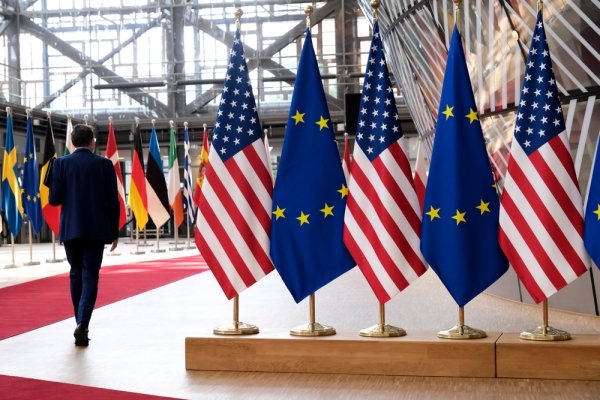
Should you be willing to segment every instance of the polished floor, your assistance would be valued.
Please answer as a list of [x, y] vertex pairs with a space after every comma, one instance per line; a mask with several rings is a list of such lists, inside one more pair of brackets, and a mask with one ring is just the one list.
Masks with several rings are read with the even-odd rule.
[[[540, 380], [441, 378], [312, 374], [288, 374], [185, 371], [184, 363], [184, 337], [210, 333], [213, 327], [231, 320], [232, 308], [210, 272], [205, 272], [98, 309], [94, 313], [90, 328], [90, 348], [78, 348], [73, 345], [74, 320], [70, 319], [0, 341], [0, 374], [4, 374], [189, 399], [507, 399], [600, 399], [600, 382]], [[387, 304], [387, 322], [404, 328], [409, 332], [435, 332], [455, 325], [457, 320], [456, 306], [432, 270]], [[378, 306], [371, 291], [358, 270], [354, 269], [318, 292], [316, 296], [316, 321], [331, 325], [340, 331], [357, 331], [378, 322]], [[296, 305], [276, 272], [272, 273], [240, 296], [240, 320], [258, 325], [262, 330], [286, 332], [292, 327], [308, 321], [308, 301]], [[489, 332], [517, 332], [538, 325], [542, 316], [539, 307], [508, 301], [483, 293], [465, 308], [466, 323]], [[0, 287], [68, 271], [67, 262], [50, 264], [44, 261], [53, 256], [49, 243], [34, 246], [33, 258], [41, 265], [4, 268], [11, 260], [10, 246], [0, 246]], [[550, 309], [550, 325], [573, 332], [600, 334], [600, 318]], [[122, 255], [105, 257], [105, 265], [197, 254], [195, 249], [154, 253], [155, 241], [149, 241], [144, 255], [132, 255], [133, 243], [120, 243], [118, 250]], [[28, 245], [18, 245], [16, 253], [17, 264], [30, 260]], [[161, 240], [160, 249], [172, 247], [167, 240]], [[57, 247], [57, 257], [64, 257], [63, 247]]]

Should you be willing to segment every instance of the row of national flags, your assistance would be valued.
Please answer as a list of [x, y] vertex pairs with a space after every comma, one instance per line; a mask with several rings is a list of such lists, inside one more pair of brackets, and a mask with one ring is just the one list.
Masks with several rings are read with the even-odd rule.
[[[456, 27], [450, 45], [428, 175], [424, 148], [419, 151], [414, 176], [402, 146], [402, 133], [377, 22], [373, 25], [373, 36], [364, 80], [355, 145], [351, 156], [346, 138], [341, 163], [309, 29], [307, 29], [300, 59], [277, 175], [272, 188], [259, 122], [238, 28], [230, 57], [205, 172], [198, 177], [203, 187], [195, 192], [199, 211], [194, 239], [228, 298], [233, 298], [275, 268], [297, 303], [358, 264], [379, 302], [385, 303], [425, 272], [430, 264], [460, 308], [505, 274], [510, 262], [536, 302], [544, 300], [588, 270], [588, 262], [584, 244], [584, 216], [540, 12], [529, 56], [504, 193], [496, 185], [478, 115], [460, 36]], [[597, 262], [600, 255], [600, 163], [595, 163], [585, 219], [585, 242], [589, 253]]]
[[[169, 172], [165, 182], [156, 131], [153, 127], [145, 167], [139, 123], [135, 127], [129, 202], [139, 230], [151, 220], [160, 227], [174, 211], [176, 226], [196, 221], [195, 241], [227, 297], [231, 299], [276, 268], [297, 303], [357, 265], [380, 303], [385, 303], [425, 272], [429, 264], [461, 308], [503, 275], [511, 264], [536, 303], [545, 300], [587, 271], [590, 255], [597, 265], [600, 261], [600, 162], [594, 162], [584, 214], [540, 10], [538, 16], [524, 76], [513, 141], [502, 194], [496, 186], [479, 119], [459, 31], [455, 27], [450, 44], [428, 174], [425, 165], [425, 151], [419, 151], [414, 176], [402, 146], [402, 133], [378, 24], [373, 25], [373, 36], [364, 80], [355, 145], [351, 158], [348, 143], [340, 160], [309, 28], [302, 49], [276, 180], [272, 179], [268, 146], [262, 133], [239, 30], [233, 43], [211, 144], [205, 127], [197, 181], [192, 181], [188, 128], [184, 130], [183, 192], [181, 188], [175, 128], [170, 129]], [[29, 122], [23, 169], [23, 190], [19, 186], [16, 155], [10, 114], [7, 123], [2, 179], [2, 204], [11, 232], [20, 228], [24, 211], [30, 216], [34, 230], [40, 226], [42, 213], [52, 227], [59, 211], [47, 208], [47, 189], [38, 186], [34, 142], [29, 143]], [[111, 122], [106, 155], [113, 161], [123, 208], [125, 204], [114, 131]], [[49, 161], [55, 147], [48, 147], [49, 127], [43, 165]]]

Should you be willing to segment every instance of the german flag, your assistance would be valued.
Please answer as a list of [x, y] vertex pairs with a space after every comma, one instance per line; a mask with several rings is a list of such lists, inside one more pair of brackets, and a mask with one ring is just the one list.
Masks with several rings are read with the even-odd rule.
[[134, 131], [134, 148], [132, 160], [132, 170], [129, 191], [128, 203], [134, 215], [138, 229], [139, 230], [143, 230], [148, 222], [148, 208], [146, 188], [146, 180], [144, 172], [143, 153], [141, 135], [139, 128], [139, 122], [136, 120]]

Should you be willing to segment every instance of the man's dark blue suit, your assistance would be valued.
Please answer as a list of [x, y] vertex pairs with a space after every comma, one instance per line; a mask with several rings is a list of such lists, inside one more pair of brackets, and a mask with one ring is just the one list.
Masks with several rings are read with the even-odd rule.
[[117, 188], [116, 175], [111, 161], [103, 157], [94, 154], [87, 148], [79, 147], [71, 154], [54, 160], [50, 169], [49, 183], [50, 188], [49, 203], [55, 206], [61, 205], [60, 229], [59, 236], [64, 245], [67, 258], [70, 264], [71, 294], [77, 324], [87, 328], [93, 310], [97, 295], [99, 272], [102, 263], [104, 244], [111, 243], [118, 238], [118, 226], [120, 209]]

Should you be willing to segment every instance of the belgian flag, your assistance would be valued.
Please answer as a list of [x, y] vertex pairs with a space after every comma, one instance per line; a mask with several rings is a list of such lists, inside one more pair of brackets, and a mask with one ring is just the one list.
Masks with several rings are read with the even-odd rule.
[[[45, 179], [40, 179], [39, 188], [41, 199], [42, 214], [49, 227], [55, 235], [59, 235], [59, 227], [61, 206], [52, 206], [49, 202], [49, 187], [44, 184]], [[54, 140], [51, 117], [48, 113], [47, 127], [46, 131], [44, 149], [42, 162], [41, 177], [45, 177], [49, 168], [51, 160], [57, 157]]]

